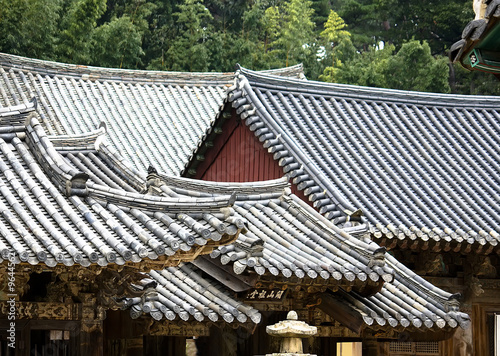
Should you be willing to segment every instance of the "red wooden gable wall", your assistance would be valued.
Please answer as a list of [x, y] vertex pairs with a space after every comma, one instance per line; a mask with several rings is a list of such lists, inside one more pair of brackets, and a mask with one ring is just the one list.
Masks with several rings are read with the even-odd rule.
[[[214, 140], [213, 145], [206, 153], [204, 161], [197, 167], [196, 174], [193, 178], [209, 181], [226, 182], [250, 182], [268, 180], [280, 178], [285, 175], [282, 169], [263, 145], [246, 125], [234, 115], [222, 125], [222, 133]], [[308, 199], [292, 183], [292, 192], [311, 205]]]

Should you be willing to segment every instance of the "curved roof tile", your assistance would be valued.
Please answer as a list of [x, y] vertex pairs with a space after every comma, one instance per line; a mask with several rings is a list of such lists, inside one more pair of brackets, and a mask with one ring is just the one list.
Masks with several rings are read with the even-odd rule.
[[131, 317], [136, 318], [145, 313], [149, 313], [156, 320], [166, 319], [171, 320], [179, 319], [184, 321], [195, 320], [200, 322], [204, 320], [215, 322], [221, 320], [228, 323], [236, 322], [241, 323], [251, 322], [257, 324], [261, 322], [261, 314], [255, 309], [237, 300], [221, 285], [202, 276], [201, 271], [191, 264], [187, 263], [174, 267], [166, 268], [160, 271], [151, 271], [148, 279], [143, 280], [142, 284], [147, 284], [153, 281], [158, 285], [146, 294], [144, 298], [127, 298], [122, 308], [130, 308]]
[[[286, 179], [255, 183], [217, 183], [154, 175], [162, 180], [169, 180], [169, 188], [161, 192], [174, 196], [180, 192], [194, 196], [211, 196], [233, 190], [235, 186], [246, 186], [247, 190], [255, 189], [254, 194], [237, 195], [234, 207], [235, 212], [247, 221], [246, 229], [242, 231], [234, 243], [214, 250], [210, 256], [225, 264], [231, 265], [236, 274], [250, 273], [271, 275], [276, 282], [280, 276], [287, 280], [294, 276], [302, 279], [322, 279], [333, 287], [337, 282], [341, 286], [334, 294], [340, 297], [339, 301], [359, 313], [367, 328], [377, 329], [388, 325], [415, 331], [453, 329], [457, 327], [467, 328], [471, 322], [469, 316], [459, 311], [458, 296], [443, 291], [417, 275], [373, 243], [354, 236], [318, 215], [312, 208], [294, 196], [282, 191], [286, 184]], [[384, 282], [380, 291], [369, 297], [363, 296], [354, 291], [345, 291], [340, 280], [378, 280], [381, 276]], [[200, 284], [196, 288], [203, 291], [206, 285], [219, 285], [215, 281], [207, 279], [194, 272]], [[274, 195], [264, 190], [266, 186], [278, 188]], [[166, 280], [155, 279], [163, 289], [168, 287]], [[358, 226], [351, 228], [352, 233], [362, 233], [363, 229]], [[163, 274], [175, 273], [175, 267]]]
[[[63, 137], [56, 141], [65, 158], [88, 174], [93, 181], [111, 181], [118, 186], [140, 191], [148, 190], [152, 194], [174, 197], [184, 196], [207, 199], [235, 192], [234, 214], [225, 219], [240, 228], [241, 232], [233, 244], [219, 248], [212, 253], [211, 257], [231, 267], [236, 274], [271, 276], [273, 281], [281, 280], [288, 284], [297, 278], [332, 287], [340, 302], [358, 313], [363, 320], [365, 327], [376, 329], [389, 325], [415, 331], [450, 329], [469, 326], [469, 317], [460, 311], [457, 297], [432, 285], [401, 264], [374, 243], [354, 235], [366, 232], [366, 226], [357, 225], [348, 229], [341, 229], [319, 215], [309, 206], [289, 193], [289, 184], [286, 178], [269, 181], [249, 183], [230, 183], [210, 182], [163, 175], [150, 166], [149, 174], [138, 172], [100, 138], [103, 130], [75, 138]], [[189, 262], [180, 266], [152, 272], [142, 283], [144, 288], [149, 285], [145, 298], [125, 298], [123, 307], [129, 308], [133, 318], [148, 313], [155, 319], [205, 320], [246, 323], [259, 323], [260, 315], [256, 310], [235, 298], [234, 292], [211, 277], [206, 265], [202, 271]], [[208, 224], [211, 217], [177, 214], [177, 218], [201, 235], [209, 235]], [[380, 281], [381, 291], [369, 297], [362, 296], [353, 290], [347, 292], [342, 286], [349, 287], [354, 280], [362, 284]], [[92, 136], [101, 144], [90, 144]], [[156, 287], [150, 285], [154, 280]]]
[[255, 183], [218, 183], [166, 177], [159, 175], [160, 179], [170, 181], [169, 190], [163, 190], [162, 194], [175, 197], [181, 192], [193, 196], [214, 196], [213, 190], [217, 190], [217, 194], [226, 194], [238, 187], [247, 186], [242, 194], [237, 194], [233, 208], [238, 216], [248, 222], [246, 230], [234, 244], [213, 251], [211, 257], [219, 257], [224, 265], [232, 261], [235, 273], [240, 274], [249, 268], [260, 274], [267, 272], [289, 278], [293, 273], [300, 278], [308, 277], [314, 279], [318, 278], [339, 280], [344, 279], [351, 281], [358, 279], [362, 281], [369, 279], [375, 282], [382, 278], [387, 281], [392, 279], [391, 270], [384, 267], [383, 255], [385, 251], [372, 242], [364, 242], [351, 236], [332, 224], [325, 225], [326, 221], [318, 221], [318, 216], [306, 205], [290, 193], [286, 179]]
[[278, 77], [240, 69], [236, 84], [230, 89], [228, 100], [276, 159], [297, 186], [312, 200], [319, 211], [335, 222], [342, 223], [359, 208], [372, 226], [372, 232], [395, 238], [412, 238], [431, 239], [481, 245], [497, 246], [500, 239], [499, 223], [500, 219], [500, 172], [499, 147], [500, 127], [497, 122], [500, 115], [500, 100], [495, 97], [482, 97], [408, 92], [305, 81]]
[[200, 234], [177, 215], [193, 216], [217, 214], [230, 217], [234, 197], [228, 195], [216, 197], [200, 197], [178, 196], [173, 199], [139, 193], [133, 189], [124, 190], [121, 186], [112, 187], [105, 181], [94, 181], [90, 175], [73, 165], [56, 150], [33, 114], [27, 117], [35, 107], [34, 103], [0, 109], [2, 118], [1, 128], [15, 128], [21, 120], [26, 125], [9, 132], [0, 134], [0, 194], [4, 197], [0, 202], [1, 218], [0, 254], [2, 259], [8, 259], [10, 252], [15, 252], [16, 263], [26, 262], [32, 264], [43, 263], [51, 267], [60, 264], [68, 265], [79, 264], [86, 266], [93, 264], [101, 265], [135, 263], [146, 259], [150, 261], [161, 260], [163, 264], [169, 255], [172, 263], [182, 261], [182, 254], [222, 238], [234, 239], [241, 229], [231, 222], [210, 220], [204, 223], [210, 234]]
[[[37, 111], [45, 128], [50, 135], [77, 135], [91, 131], [102, 122], [106, 123], [111, 145], [139, 169], [146, 170], [150, 164], [169, 174], [179, 175], [200, 143], [203, 136], [209, 131], [226, 96], [226, 89], [234, 82], [234, 73], [189, 73], [115, 69], [66, 64], [26, 58], [0, 53], [0, 107], [26, 104], [34, 96], [40, 102]], [[301, 65], [265, 72], [278, 75], [303, 77], [303, 69]]]
[[[87, 228], [91, 222], [93, 235], [68, 235], [68, 240], [83, 241], [89, 250], [87, 239], [101, 249], [93, 256], [99, 260], [99, 253], [127, 246], [131, 235], [138, 247], [160, 236], [175, 236], [180, 246], [189, 247], [190, 236], [196, 236], [195, 243], [219, 238], [229, 225], [235, 233], [242, 231], [235, 243], [217, 251], [217, 258], [233, 265], [234, 272], [242, 272], [321, 279], [328, 278], [334, 285], [336, 280], [385, 280], [381, 291], [369, 298], [347, 291], [342, 301], [358, 311], [367, 325], [380, 326], [386, 323], [421, 329], [466, 326], [469, 316], [458, 311], [455, 297], [432, 286], [395, 261], [375, 244], [353, 236], [319, 216], [301, 201], [283, 192], [286, 187], [285, 181], [238, 185], [202, 182], [166, 177], [153, 173], [148, 176], [133, 168], [121, 154], [101, 140], [104, 128], [87, 135], [73, 135], [79, 126], [71, 119], [88, 112], [100, 113], [106, 111], [114, 121], [113, 113], [109, 109], [125, 113], [120, 101], [108, 96], [103, 107], [100, 96], [119, 92], [126, 95], [125, 108], [135, 116], [142, 109], [130, 98], [140, 98], [146, 103], [156, 93], [168, 91], [181, 112], [189, 95], [180, 87], [155, 85], [155, 73], [123, 71], [123, 78], [119, 77], [120, 70], [82, 68], [24, 59], [14, 56], [0, 55], [2, 63], [0, 93], [4, 104], [28, 105], [26, 94], [40, 96], [40, 113], [51, 133], [66, 133], [66, 137], [51, 137], [64, 160], [56, 159], [59, 178], [65, 174], [77, 178], [69, 188], [79, 189], [83, 180], [95, 188], [94, 195], [64, 195], [45, 175], [45, 167], [39, 167], [35, 158], [29, 164], [30, 170], [38, 172], [46, 188], [69, 214]], [[291, 146], [266, 125], [251, 125], [263, 119], [254, 115], [279, 105], [279, 111], [287, 110], [296, 116], [317, 111], [317, 106], [304, 106], [310, 94], [323, 95], [331, 89], [328, 85], [285, 80], [278, 86], [275, 78], [262, 74], [263, 82], [258, 94], [265, 104], [253, 106], [247, 94], [248, 87], [241, 78], [231, 92], [231, 101], [256, 133], [275, 154], [287, 171], [311, 195], [315, 194], [327, 211], [355, 218], [359, 213], [339, 191], [326, 192], [317, 189], [317, 178], [321, 176], [321, 170], [306, 159], [302, 168], [290, 148], [306, 149], [311, 143], [296, 140], [297, 147]], [[207, 316], [211, 320], [221, 317], [227, 321], [260, 320], [254, 310], [232, 299], [227, 291], [208, 294], [201, 292], [217, 283], [207, 282], [193, 266], [188, 264], [149, 275], [157, 282], [157, 299], [152, 293], [149, 300], [129, 299], [133, 314], [145, 312], [156, 318], [165, 317], [197, 320]], [[185, 196], [189, 200], [213, 198], [236, 190], [234, 208], [211, 214], [203, 213], [175, 214], [143, 212], [140, 208], [122, 209], [123, 197], [136, 197], [138, 191], [147, 191], [151, 193], [176, 197]], [[8, 214], [9, 208], [5, 206], [6, 213], [0, 221], [11, 234], [0, 239], [0, 243], [22, 249], [28, 243], [34, 250], [28, 257], [36, 252], [57, 254], [58, 244], [53, 244], [52, 251], [46, 252], [45, 236], [13, 235], [17, 216]], [[398, 105], [410, 98], [422, 103], [432, 101], [432, 96], [374, 90], [372, 98], [375, 102], [390, 97]], [[18, 136], [17, 127], [20, 123], [8, 126], [2, 134], [7, 149], [16, 141], [16, 150], [29, 152], [29, 147]], [[339, 86], [340, 97], [360, 98], [372, 90]], [[121, 245], [110, 245], [98, 235], [106, 232], [108, 221], [118, 230], [112, 239], [122, 238]], [[133, 141], [135, 136], [126, 133], [134, 127], [109, 131], [118, 143]], [[278, 124], [301, 136], [301, 125], [294, 128], [291, 119]], [[54, 157], [48, 138], [33, 131], [28, 134], [41, 139]], [[348, 107], [341, 101], [339, 116], [349, 114]], [[295, 98], [291, 88], [295, 85], [305, 92]], [[106, 198], [119, 191], [120, 198], [108, 204]], [[273, 98], [274, 91], [283, 89], [292, 91]], [[206, 86], [202, 85], [196, 89], [205, 96]], [[348, 169], [339, 176], [340, 181], [346, 180]], [[323, 164], [331, 162], [331, 157], [321, 157]], [[90, 128], [97, 127], [97, 122], [87, 121]], [[140, 170], [146, 165], [133, 161]], [[202, 125], [195, 122], [185, 130]], [[213, 86], [207, 85], [210, 92], [218, 91]], [[211, 109], [218, 110], [219, 103]]]
[[37, 110], [49, 134], [80, 134], [95, 129], [103, 120], [106, 124], [111, 144], [138, 168], [145, 169], [152, 164], [171, 174], [179, 174], [199, 143], [201, 138], [210, 127], [225, 97], [226, 87], [232, 84], [234, 73], [193, 73], [159, 72], [101, 68], [72, 65], [24, 58], [0, 53], [0, 86], [3, 90], [0, 94], [0, 105], [9, 106], [25, 103], [32, 97], [36, 96], [40, 104]]

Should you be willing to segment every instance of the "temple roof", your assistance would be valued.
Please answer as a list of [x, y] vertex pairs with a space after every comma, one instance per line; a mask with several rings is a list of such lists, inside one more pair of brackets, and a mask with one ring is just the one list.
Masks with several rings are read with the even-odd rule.
[[[470, 320], [466, 313], [459, 312], [459, 296], [448, 293], [436, 287], [400, 263], [373, 242], [362, 238], [366, 226], [357, 226], [341, 229], [319, 214], [311, 207], [289, 192], [287, 179], [260, 182], [244, 183], [210, 182], [163, 175], [152, 169], [146, 178], [151, 190], [153, 185], [157, 194], [174, 197], [180, 194], [193, 197], [213, 197], [237, 190], [233, 207], [236, 216], [247, 223], [235, 242], [218, 248], [209, 255], [184, 265], [150, 273], [151, 280], [157, 283], [156, 290], [145, 299], [129, 298], [125, 304], [132, 307], [131, 314], [134, 318], [146, 312], [157, 318], [189, 320], [217, 319], [221, 316], [227, 322], [260, 322], [260, 313], [234, 297], [235, 293], [247, 290], [252, 287], [250, 276], [257, 275], [262, 285], [269, 276], [273, 285], [278, 286], [282, 282], [288, 286], [296, 284], [320, 285], [336, 292], [322, 298], [332, 298], [349, 310], [358, 318], [358, 322], [342, 320], [356, 331], [366, 328], [402, 327], [411, 331], [448, 330], [458, 327], [468, 328]], [[230, 274], [216, 277], [224, 266], [229, 266], [237, 281], [228, 281]], [[380, 283], [378, 292], [367, 294], [362, 285]], [[132, 174], [120, 174], [125, 180]]]
[[[164, 134], [169, 138], [180, 137], [176, 145], [191, 147], [184, 156], [176, 152], [157, 161], [150, 160], [157, 150], [168, 151], [170, 146], [159, 145], [148, 125], [130, 127], [126, 125], [157, 117], [160, 110], [146, 113], [150, 108], [170, 100], [187, 108], [177, 107], [175, 113], [195, 108], [196, 104], [185, 100], [207, 92], [214, 82], [189, 74], [202, 82], [192, 87], [185, 83], [177, 87], [171, 74], [86, 68], [0, 55], [1, 65], [0, 97], [3, 105], [16, 106], [0, 109], [2, 146], [4, 150], [6, 184], [15, 184], [14, 190], [4, 189], [8, 203], [0, 220], [13, 233], [2, 236], [3, 251], [14, 248], [31, 263], [37, 264], [44, 255], [46, 265], [79, 263], [83, 265], [121, 263], [127, 261], [182, 259], [182, 251], [187, 253], [195, 246], [202, 246], [204, 254], [223, 242], [234, 242], [190, 263], [149, 273], [149, 279], [156, 283], [151, 299], [126, 299], [132, 314], [149, 313], [155, 318], [201, 319], [201, 313], [210, 320], [218, 315], [227, 321], [260, 320], [258, 313], [234, 297], [237, 285], [210, 275], [211, 262], [230, 267], [236, 279], [255, 275], [263, 281], [291, 284], [310, 283], [332, 288], [342, 304], [353, 310], [366, 326], [380, 327], [397, 325], [418, 330], [466, 327], [470, 318], [459, 311], [456, 297], [433, 286], [396, 261], [375, 243], [366, 238], [372, 212], [363, 210], [368, 219], [362, 220], [355, 192], [343, 196], [346, 186], [355, 190], [353, 182], [347, 179], [349, 170], [326, 175], [313, 163], [317, 159], [322, 169], [333, 160], [320, 151], [308, 157], [306, 148], [317, 146], [323, 139], [308, 141], [318, 129], [306, 115], [294, 125], [294, 120], [305, 112], [314, 113], [317, 106], [291, 106], [313, 95], [325, 95], [333, 86], [292, 79], [281, 79], [268, 73], [240, 72], [236, 80], [220, 85], [220, 75], [212, 78], [222, 91], [230, 89], [228, 100], [273, 152], [297, 183], [312, 190], [306, 195], [319, 194], [317, 198], [328, 203], [319, 205], [330, 218], [341, 217], [341, 226], [323, 217], [291, 193], [286, 179], [252, 183], [223, 183], [203, 182], [176, 177], [206, 133], [210, 131], [228, 93], [219, 94], [216, 105], [209, 105], [214, 113], [192, 147], [185, 129], [179, 130], [175, 116], [168, 122], [150, 123], [155, 129], [163, 124], [179, 131]], [[338, 86], [340, 96], [336, 99], [346, 108], [337, 115], [343, 117], [359, 107], [349, 109], [347, 103], [370, 106], [378, 103], [389, 112], [401, 106], [442, 100], [438, 96]], [[174, 88], [183, 94], [173, 99], [155, 96], [161, 84], [156, 82], [157, 76], [170, 83], [161, 92]], [[37, 112], [49, 134], [45, 133], [37, 118], [25, 119], [35, 106], [27, 100], [33, 92], [40, 98]], [[361, 149], [355, 144], [337, 165], [344, 168]], [[347, 132], [340, 127], [324, 131], [330, 134], [356, 132], [354, 122], [347, 121]], [[10, 215], [13, 208], [26, 222], [34, 237]], [[189, 113], [180, 121], [192, 128], [198, 124]], [[142, 98], [135, 105], [121, 104], [125, 102], [134, 96]], [[155, 249], [164, 245], [165, 254], [178, 253], [164, 258]], [[374, 194], [370, 198], [378, 203], [388, 200]], [[266, 110], [272, 113], [276, 122], [267, 121]], [[463, 101], [479, 103], [481, 99], [464, 97]], [[201, 293], [208, 285], [215, 286], [208, 294]], [[462, 107], [449, 97], [449, 101], [460, 111]], [[128, 146], [140, 147], [129, 152], [122, 149]], [[175, 163], [175, 169], [163, 166], [171, 161]], [[114, 253], [116, 260], [110, 260], [106, 252]], [[179, 245], [176, 253], [172, 245], [175, 241]], [[107, 130], [109, 143], [102, 137]], [[372, 292], [362, 289], [371, 284]], [[295, 115], [280, 115], [287, 110]], [[259, 77], [264, 82], [258, 89]]]
[[144, 314], [148, 314], [156, 320], [166, 319], [171, 321], [176, 319], [185, 321], [194, 320], [200, 322], [205, 320], [213, 322], [222, 321], [229, 323], [249, 323], [256, 324], [260, 323], [262, 317], [259, 311], [236, 298], [231, 291], [215, 280], [203, 274], [203, 272], [190, 263], [184, 263], [176, 267], [170, 267], [149, 273], [149, 278], [142, 281], [142, 287], [152, 282], [156, 283], [156, 287], [142, 298], [127, 298], [122, 308], [129, 308], [131, 317], [137, 318]]
[[[74, 166], [57, 151], [34, 114], [35, 102], [0, 109], [0, 163], [2, 174], [0, 178], [1, 205], [0, 230], [0, 255], [2, 259], [9, 259], [9, 252], [15, 252], [16, 263], [43, 264], [52, 267], [58, 264], [70, 265], [79, 264], [83, 266], [134, 263], [145, 261], [149, 263], [174, 264], [192, 257], [197, 250], [210, 249], [218, 244], [234, 240], [244, 224], [240, 221], [231, 217], [234, 194], [198, 198], [179, 195], [174, 198], [149, 195], [138, 192], [129, 186], [121, 186], [108, 181], [99, 180]], [[65, 138], [61, 137], [58, 144], [64, 144]], [[224, 216], [220, 221], [215, 215]], [[231, 222], [225, 221], [226, 216]]]
[[500, 175], [499, 136], [500, 99], [496, 97], [468, 96], [411, 92], [306, 81], [268, 75], [243, 69], [237, 73], [236, 84], [229, 89], [228, 101], [282, 167], [284, 171], [325, 216], [341, 226], [347, 221], [354, 220], [371, 223], [371, 233], [377, 237], [417, 240], [459, 249], [468, 246], [492, 248], [500, 242], [500, 203]]
[[[226, 91], [234, 79], [234, 73], [196, 73], [149, 71], [103, 68], [59, 63], [26, 58], [0, 53], [0, 106], [10, 106], [28, 102], [32, 97], [36, 97], [39, 103], [37, 110], [48, 135], [61, 135], [81, 134], [93, 130], [103, 122], [107, 125], [110, 144], [139, 169], [145, 170], [151, 164], [167, 174], [179, 175], [206, 133], [210, 131], [218, 111], [226, 96]], [[302, 65], [267, 71], [276, 75], [303, 77]]]
[[[231, 197], [231, 215], [225, 218], [227, 222], [231, 222], [241, 231], [236, 242], [226, 248], [212, 252], [212, 257], [221, 257], [222, 265], [233, 261], [233, 271], [237, 274], [242, 274], [247, 268], [260, 275], [268, 272], [284, 279], [293, 275], [302, 278], [329, 280], [332, 285], [348, 285], [354, 282], [363, 284], [367, 281], [378, 285], [385, 280], [392, 280], [392, 270], [387, 268], [384, 261], [384, 250], [371, 241], [361, 241], [325, 220], [317, 222], [318, 214], [290, 192], [289, 184], [286, 178], [275, 180], [251, 183], [208, 182], [185, 178], [163, 175], [151, 166], [149, 174], [140, 173], [120, 159], [118, 152], [112, 152], [109, 146], [102, 142], [95, 152], [76, 152], [78, 145], [72, 145], [75, 151], [62, 154], [71, 164], [89, 175], [90, 179], [101, 184], [109, 180], [122, 187], [131, 187], [139, 191], [148, 191], [147, 197], [174, 201], [188, 199], [216, 202]], [[184, 215], [181, 208], [177, 217]], [[213, 216], [223, 218], [218, 213]]]
[[[350, 311], [350, 318], [344, 319], [329, 308], [324, 312], [357, 333], [366, 328], [374, 330], [393, 328], [414, 332], [437, 331], [443, 330], [449, 331], [459, 327], [467, 329], [470, 325], [470, 318], [466, 313], [460, 312], [459, 296], [447, 293], [434, 286], [391, 259], [397, 271], [393, 281], [385, 283], [380, 292], [368, 297], [340, 288], [336, 291], [320, 294], [321, 299], [332, 299], [337, 306]], [[160, 271], [150, 271], [148, 279], [143, 280], [143, 284], [155, 282], [157, 286], [142, 298], [127, 298], [122, 308], [129, 308], [132, 317], [136, 318], [144, 314], [150, 314], [154, 319], [210, 321], [222, 320], [228, 323], [260, 323], [261, 313], [250, 305], [249, 301], [243, 301], [237, 297], [233, 291], [191, 263], [186, 263], [176, 267], [170, 267]]]
[[343, 298], [340, 302], [349, 306], [360, 314], [364, 323], [371, 328], [376, 329], [384, 326], [401, 327], [411, 330], [425, 331], [430, 330], [437, 331], [441, 329], [453, 329], [457, 327], [466, 328], [470, 327], [470, 318], [466, 313], [460, 312], [460, 295], [454, 295], [441, 290], [413, 272], [390, 255], [386, 254], [386, 261], [395, 271], [394, 280], [383, 285], [381, 291], [372, 296], [364, 297], [355, 292], [338, 291], [334, 294]]

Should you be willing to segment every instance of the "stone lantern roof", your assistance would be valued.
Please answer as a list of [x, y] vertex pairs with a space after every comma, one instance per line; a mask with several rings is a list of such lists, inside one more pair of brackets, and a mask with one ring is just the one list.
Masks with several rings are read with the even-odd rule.
[[266, 332], [270, 335], [283, 338], [282, 339], [279, 353], [268, 354], [267, 356], [284, 356], [307, 355], [314, 356], [312, 355], [303, 353], [303, 347], [301, 339], [317, 335], [317, 328], [299, 320], [296, 311], [290, 311], [287, 315], [287, 319], [276, 324], [266, 327]]

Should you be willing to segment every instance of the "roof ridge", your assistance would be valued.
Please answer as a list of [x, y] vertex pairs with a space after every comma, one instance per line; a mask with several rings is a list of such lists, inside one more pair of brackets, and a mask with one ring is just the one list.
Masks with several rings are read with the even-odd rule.
[[[114, 189], [93, 183], [86, 172], [74, 168], [54, 147], [36, 118], [32, 116], [27, 124], [25, 139], [16, 137], [9, 143], [0, 138], [3, 158], [0, 162], [3, 171], [0, 188], [6, 200], [0, 202], [7, 215], [5, 221], [1, 222], [5, 233], [0, 241], [0, 258], [4, 259], [11, 246], [17, 253], [16, 263], [25, 262], [32, 264], [42, 262], [51, 267], [61, 264], [70, 265], [77, 263], [86, 266], [95, 263], [101, 266], [111, 264], [137, 263], [145, 259], [144, 269], [154, 264], [165, 264], [165, 256], [180, 254], [173, 262], [181, 261], [183, 252], [199, 249], [208, 243], [212, 246], [224, 238], [221, 243], [229, 243], [240, 233], [241, 225], [233, 224], [230, 207], [234, 202], [234, 195], [195, 199], [191, 197], [169, 198], [127, 192], [122, 189]], [[207, 222], [196, 222], [197, 216], [207, 215], [207, 211], [216, 211]], [[216, 216], [221, 216], [225, 223], [218, 220]], [[196, 223], [202, 228], [192, 228]]]
[[91, 182], [87, 182], [87, 187], [88, 195], [98, 200], [103, 200], [108, 204], [112, 203], [124, 207], [133, 209], [134, 208], [150, 212], [181, 213], [216, 212], [220, 212], [220, 209], [229, 207], [233, 205], [235, 200], [234, 195], [223, 195], [216, 197], [205, 197], [195, 198], [187, 196], [179, 197], [168, 197], [125, 191], [121, 189], [110, 188]]
[[[292, 66], [279, 68], [263, 70], [259, 70], [258, 72], [263, 74], [267, 74], [285, 77], [294, 77], [298, 79], [304, 80], [308, 80], [307, 79], [304, 72], [303, 63], [297, 64]], [[241, 69], [244, 68], [239, 65], [237, 65], [237, 69]]]
[[107, 133], [106, 124], [102, 121], [98, 129], [92, 131], [79, 134], [53, 135], [46, 135], [50, 140], [54, 146], [56, 150], [60, 151], [88, 150], [98, 150], [101, 143]]
[[67, 195], [82, 195], [86, 189], [86, 182], [88, 178], [86, 174], [76, 170], [67, 164], [63, 157], [56, 150], [39, 121], [33, 116], [29, 116], [26, 127], [26, 140], [38, 162], [43, 168], [45, 172], [58, 187], [63, 192]]
[[497, 96], [490, 96], [468, 95], [435, 93], [429, 92], [407, 91], [395, 89], [368, 87], [336, 83], [331, 83], [316, 81], [306, 81], [290, 77], [277, 76], [266, 72], [255, 71], [240, 67], [237, 74], [246, 77], [252, 84], [272, 89], [283, 91], [306, 91], [312, 95], [316, 94], [323, 95], [344, 97], [355, 100], [392, 102], [410, 105], [424, 106], [437, 103], [439, 107], [452, 107], [469, 106], [473, 105], [481, 108], [496, 107], [500, 104], [500, 98]]
[[317, 175], [317, 169], [312, 162], [303, 157], [301, 163], [297, 160], [296, 155], [302, 155], [293, 139], [283, 135], [276, 122], [268, 116], [263, 104], [245, 76], [238, 72], [236, 84], [230, 89], [226, 100], [236, 111], [248, 127], [254, 133], [273, 156], [273, 157], [283, 169], [284, 173], [291, 178], [299, 190], [304, 190], [304, 194], [313, 198], [313, 202], [318, 209], [329, 218], [338, 217], [345, 219], [358, 209], [353, 207], [339, 194], [332, 197], [332, 193], [338, 190], [329, 183], [324, 181], [323, 191], [318, 187], [314, 186], [311, 176]]
[[159, 178], [162, 183], [174, 188], [178, 188], [183, 191], [195, 193], [203, 193], [212, 195], [231, 194], [234, 192], [238, 194], [237, 200], [243, 200], [240, 196], [255, 195], [269, 193], [269, 194], [276, 193], [283, 194], [283, 191], [290, 188], [290, 184], [287, 177], [270, 180], [254, 182], [216, 182], [199, 180], [182, 177], [171, 176], [163, 174], [153, 173], [148, 174], [147, 180]]
[[53, 61], [36, 59], [3, 53], [0, 53], [0, 65], [24, 71], [37, 72], [42, 75], [76, 77], [85, 80], [106, 80], [121, 81], [144, 82], [170, 81], [175, 82], [185, 82], [187, 81], [199, 84], [206, 82], [214, 83], [217, 82], [230, 82], [234, 74], [231, 72], [227, 73], [219, 72], [185, 72], [159, 71], [128, 69], [97, 67], [85, 65], [69, 64]]
[[128, 184], [132, 185], [137, 191], [142, 191], [145, 186], [147, 173], [140, 171], [133, 167], [129, 160], [125, 157], [119, 151], [115, 149], [107, 142], [103, 140], [103, 141], [98, 142], [97, 151], [104, 156], [104, 160], [113, 167], [117, 167], [120, 177], [125, 180]]
[[108, 187], [89, 181], [89, 176], [85, 173], [77, 171], [68, 164], [54, 146], [36, 118], [32, 117], [28, 125], [28, 140], [34, 152], [38, 153], [38, 160], [49, 174], [58, 184], [60, 188], [66, 195], [89, 196], [98, 200], [103, 200], [108, 204], [116, 204], [130, 208], [139, 208], [146, 211], [181, 212], [218, 211], [222, 208], [231, 206], [234, 202], [234, 198], [230, 194], [217, 197], [205, 198], [180, 197], [178, 198], [162, 197], [139, 193], [125, 191], [125, 190]]

